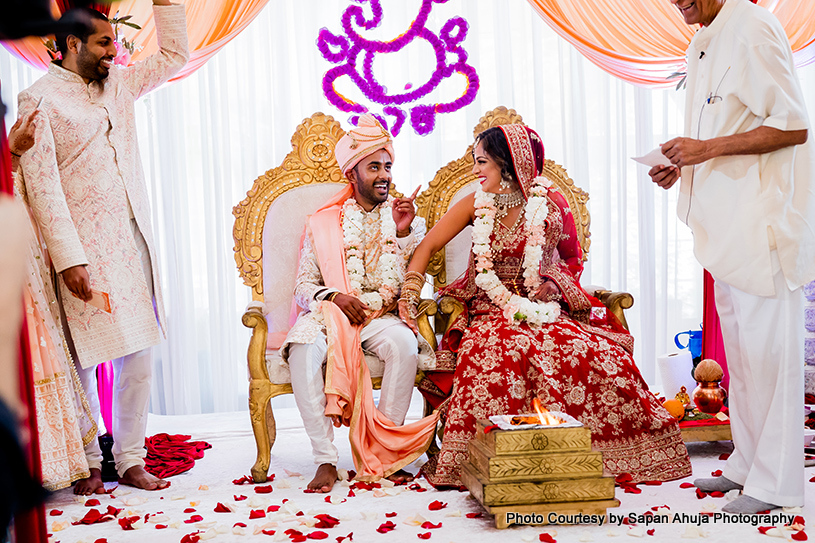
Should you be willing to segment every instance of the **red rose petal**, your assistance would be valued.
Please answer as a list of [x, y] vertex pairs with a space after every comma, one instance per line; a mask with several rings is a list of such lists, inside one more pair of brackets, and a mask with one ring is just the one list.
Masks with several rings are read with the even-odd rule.
[[723, 492], [719, 491], [714, 491], [709, 494], [711, 497], [718, 498], [724, 497], [725, 495]]
[[277, 512], [280, 508], [280, 506], [278, 505], [271, 505], [267, 507], [266, 511], [269, 512]]
[[387, 533], [395, 529], [396, 525], [392, 522], [391, 521], [387, 521], [379, 526], [376, 530], [377, 532], [382, 533]]
[[805, 525], [806, 523], [805, 519], [801, 516], [795, 516], [791, 524], [796, 524]]
[[476, 512], [474, 513], [468, 513], [465, 515], [467, 519], [468, 518], [472, 519], [476, 518], [480, 518], [484, 515], [483, 514], [482, 512]]
[[434, 529], [441, 528], [442, 526], [442, 522], [440, 522], [436, 525], [429, 521], [424, 521], [426, 522], [422, 523], [421, 528], [426, 529]]
[[254, 483], [253, 479], [249, 476], [244, 475], [241, 478], [233, 480], [233, 484], [237, 485], [250, 484], [254, 484]]
[[670, 510], [670, 507], [667, 505], [663, 505], [659, 506], [654, 506], [650, 509], [653, 511], [656, 511], [661, 508], [665, 508]]
[[556, 543], [556, 540], [548, 533], [543, 533], [539, 535], [539, 541], [547, 543]]
[[624, 493], [640, 494], [642, 491], [640, 488], [635, 485], [619, 485], [624, 489]]
[[706, 512], [701, 512], [698, 514], [709, 517], [713, 517], [715, 513], [708, 511]]
[[117, 520], [121, 528], [126, 531], [133, 530], [132, 524], [141, 518], [138, 516], [133, 516], [129, 517], [124, 517]]
[[315, 524], [314, 528], [332, 528], [340, 523], [339, 519], [327, 514], [319, 514], [314, 516], [319, 522]]
[[219, 501], [214, 509], [214, 512], [219, 513], [229, 513], [233, 512], [230, 509], [220, 502]]
[[425, 532], [427, 533], [421, 533], [417, 534], [417, 537], [420, 539], [427, 540], [425, 539], [430, 539], [432, 534], [429, 532]]
[[105, 538], [100, 538], [96, 540], [95, 539], [94, 543], [108, 543], [107, 539]]
[[155, 528], [158, 529], [164, 529], [168, 528], [168, 525], [160, 524], [156, 524]]
[[688, 482], [684, 482], [679, 485], [681, 489], [682, 488], [685, 489], [690, 488], [694, 488], [694, 486], [693, 484]]
[[710, 473], [714, 477], [720, 477], [722, 474], [722, 470], [716, 470]]
[[408, 488], [417, 492], [424, 492], [428, 490], [417, 483], [414, 483], [410, 485], [409, 484]]
[[234, 502], [235, 501], [242, 501], [247, 499], [247, 496], [243, 495], [233, 495]]
[[766, 532], [775, 527], [773, 526], [760, 526], [759, 528], [758, 526], [758, 531], [762, 534], [766, 534]]
[[389, 513], [385, 513], [385, 517], [387, 518], [391, 518], [397, 516], [397, 513], [395, 512], [391, 512]]
[[316, 532], [312, 532], [307, 535], [307, 539], [313, 539], [320, 540], [328, 538], [328, 534], [326, 532], [320, 531], [314, 531]]
[[652, 536], [654, 536], [655, 530], [656, 529], [650, 529], [648, 530], [647, 531], [647, 535]]
[[200, 522], [203, 520], [203, 517], [199, 515], [194, 515], [189, 519], [183, 522], [189, 524], [193, 523]]
[[810, 477], [809, 482], [815, 482], [815, 476], [811, 478]]
[[181, 540], [181, 543], [196, 543], [200, 540], [200, 536], [198, 535], [201, 531], [196, 531], [196, 532], [189, 534], [184, 535]]
[[702, 499], [706, 497], [707, 495], [707, 493], [702, 491], [701, 490], [697, 488], [696, 491], [696, 495], [698, 499]]
[[276, 534], [275, 530], [266, 529], [262, 530], [261, 531], [262, 534], [272, 536]]
[[629, 473], [621, 473], [615, 477], [615, 482], [619, 484], [633, 481], [633, 476]]
[[630, 517], [624, 517], [622, 520], [622, 524], [625, 525], [637, 526], [635, 525], [637, 524], [633, 522], [628, 518]]
[[274, 488], [270, 485], [265, 485], [267, 486], [256, 486], [254, 489], [255, 492], [259, 494], [267, 494], [272, 492]]
[[[336, 539], [338, 543], [342, 542], [347, 539], [349, 541], [353, 541], [353, 532], [351, 532], [345, 536], [340, 536], [336, 538]], [[350, 475], [349, 478], [350, 480]]]
[[808, 539], [806, 534], [803, 529], [799, 531], [792, 534], [791, 533], [791, 538], [796, 541], [805, 541]]
[[114, 518], [110, 515], [104, 515], [96, 509], [90, 509], [82, 519], [76, 522], [72, 522], [72, 525], [88, 524], [92, 524], [104, 522], [111, 520]]
[[59, 516], [63, 514], [63, 510], [53, 509], [49, 512], [49, 516]]
[[292, 542], [303, 542], [307, 541], [307, 537], [303, 534], [297, 530], [293, 529], [289, 529], [283, 533], [287, 534]]
[[350, 488], [347, 496], [350, 497], [355, 497], [355, 494], [353, 490], [351, 489]]
[[248, 526], [244, 523], [240, 522], [235, 522], [237, 523], [233, 524], [233, 528], [236, 527], [242, 527], [244, 528]]
[[120, 508], [116, 508], [110, 505], [108, 505], [106, 511], [106, 515], [111, 515], [115, 517], [119, 515], [120, 512], [121, 514], [122, 509]]
[[439, 510], [440, 510], [447, 507], [447, 503], [443, 503], [437, 500], [432, 502], [428, 505], [428, 509], [432, 511]]
[[192, 513], [196, 512], [196, 509], [192, 508], [186, 508], [183, 512], [186, 514]]
[[647, 486], [660, 486], [662, 485], [662, 481], [646, 481], [643, 483]]
[[727, 460], [729, 457], [731, 453], [723, 453], [719, 455], [719, 460]]
[[263, 509], [259, 509], [257, 510], [251, 510], [249, 517], [250, 520], [261, 518], [265, 518], [266, 514], [264, 510]]
[[87, 507], [93, 507], [98, 506], [101, 504], [99, 500], [94, 498], [86, 500], [85, 505]]

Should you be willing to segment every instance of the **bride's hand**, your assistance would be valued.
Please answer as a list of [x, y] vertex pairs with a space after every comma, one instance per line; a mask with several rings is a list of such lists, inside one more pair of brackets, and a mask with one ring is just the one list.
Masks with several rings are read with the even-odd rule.
[[405, 299], [400, 299], [398, 302], [399, 315], [402, 321], [418, 336], [419, 332], [416, 317], [416, 313], [415, 309], [411, 312], [410, 304]]
[[532, 299], [534, 301], [540, 301], [545, 302], [558, 301], [562, 298], [558, 286], [553, 281], [546, 279], [541, 285], [537, 291], [533, 294]]

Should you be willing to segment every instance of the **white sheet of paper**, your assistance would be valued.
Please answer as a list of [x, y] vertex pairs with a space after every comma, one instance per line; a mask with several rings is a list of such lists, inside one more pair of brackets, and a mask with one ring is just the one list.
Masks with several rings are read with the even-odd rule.
[[633, 160], [646, 166], [653, 167], [658, 165], [663, 166], [670, 166], [672, 165], [670, 161], [666, 156], [662, 154], [661, 149], [658, 147], [645, 155], [638, 157], [632, 157]]

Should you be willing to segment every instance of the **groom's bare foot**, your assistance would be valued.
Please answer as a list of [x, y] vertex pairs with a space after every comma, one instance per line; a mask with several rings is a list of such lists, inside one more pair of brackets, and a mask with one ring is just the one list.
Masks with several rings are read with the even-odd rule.
[[156, 477], [150, 474], [141, 466], [133, 466], [127, 470], [123, 476], [119, 479], [119, 483], [146, 490], [160, 490], [170, 486], [170, 482]]
[[414, 481], [414, 476], [410, 473], [402, 469], [395, 472], [386, 478], [397, 485], [405, 484]]
[[83, 479], [79, 479], [74, 486], [74, 493], [78, 495], [105, 494], [105, 490], [101, 475], [101, 470], [96, 468], [90, 468], [90, 477]]
[[324, 463], [319, 466], [314, 477], [307, 487], [312, 492], [326, 493], [330, 492], [334, 485], [339, 479], [337, 470], [335, 466], [329, 463]]

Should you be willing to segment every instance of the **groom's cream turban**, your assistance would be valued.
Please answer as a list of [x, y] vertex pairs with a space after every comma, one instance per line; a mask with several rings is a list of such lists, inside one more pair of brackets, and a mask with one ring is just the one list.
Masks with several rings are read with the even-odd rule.
[[380, 149], [385, 149], [389, 154], [393, 162], [394, 156], [391, 135], [385, 130], [376, 118], [368, 113], [359, 117], [358, 126], [348, 131], [337, 143], [335, 147], [336, 160], [344, 175], [365, 157]]

